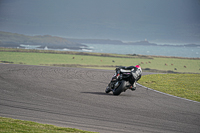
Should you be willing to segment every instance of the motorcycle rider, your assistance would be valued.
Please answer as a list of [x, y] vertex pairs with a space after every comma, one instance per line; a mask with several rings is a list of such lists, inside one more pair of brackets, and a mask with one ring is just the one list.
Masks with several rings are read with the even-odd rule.
[[[116, 68], [116, 72], [113, 76], [111, 80], [111, 82], [117, 80], [117, 79], [119, 75], [120, 70], [119, 72], [120, 69], [126, 70], [134, 70], [132, 71], [131, 71], [132, 75], [132, 76], [129, 82], [131, 83], [129, 84], [131, 84], [129, 88], [133, 91], [136, 90], [136, 82], [141, 78], [142, 70], [140, 66], [138, 65], [134, 66], [124, 67], [120, 67]], [[108, 88], [107, 86], [106, 90], [110, 90], [111, 92], [110, 84], [109, 82]]]

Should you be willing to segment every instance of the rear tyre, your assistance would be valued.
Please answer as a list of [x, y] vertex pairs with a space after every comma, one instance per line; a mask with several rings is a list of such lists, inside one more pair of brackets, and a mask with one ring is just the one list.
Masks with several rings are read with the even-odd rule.
[[120, 95], [122, 91], [123, 93], [124, 90], [126, 81], [125, 83], [124, 79], [119, 86], [113, 90], [113, 95]]

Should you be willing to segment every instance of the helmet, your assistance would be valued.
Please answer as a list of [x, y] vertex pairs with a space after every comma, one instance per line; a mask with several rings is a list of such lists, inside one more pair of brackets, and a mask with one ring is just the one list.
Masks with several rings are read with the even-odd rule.
[[142, 68], [138, 65], [134, 66], [137, 67], [139, 69], [140, 69]]
[[137, 67], [142, 73], [142, 70], [140, 66], [138, 65], [134, 66]]

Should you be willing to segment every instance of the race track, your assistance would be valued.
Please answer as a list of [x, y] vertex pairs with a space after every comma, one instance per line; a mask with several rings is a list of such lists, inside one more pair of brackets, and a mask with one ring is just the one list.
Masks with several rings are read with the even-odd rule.
[[200, 103], [185, 100], [169, 96], [138, 86], [135, 92], [128, 90], [117, 97], [110, 94], [105, 94], [105, 88], [113, 75], [114, 71], [106, 70], [99, 70], [79, 68], [68, 68], [58, 67], [36, 66], [20, 65], [8, 64], [0, 64], [0, 117], [10, 117], [18, 119], [33, 121], [41, 123], [52, 124], [57, 126], [78, 128], [79, 129], [104, 133], [138, 133], [142, 132], [149, 133], [161, 132], [172, 133], [200, 133]]

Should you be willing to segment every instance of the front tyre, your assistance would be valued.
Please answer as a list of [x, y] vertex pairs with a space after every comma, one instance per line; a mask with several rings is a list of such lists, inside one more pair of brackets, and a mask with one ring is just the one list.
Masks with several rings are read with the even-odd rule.
[[108, 86], [105, 91], [107, 93], [109, 93], [111, 90], [109, 86]]
[[126, 83], [124, 80], [122, 80], [119, 86], [113, 90], [113, 95], [120, 95], [121, 93], [122, 91], [123, 93]]

